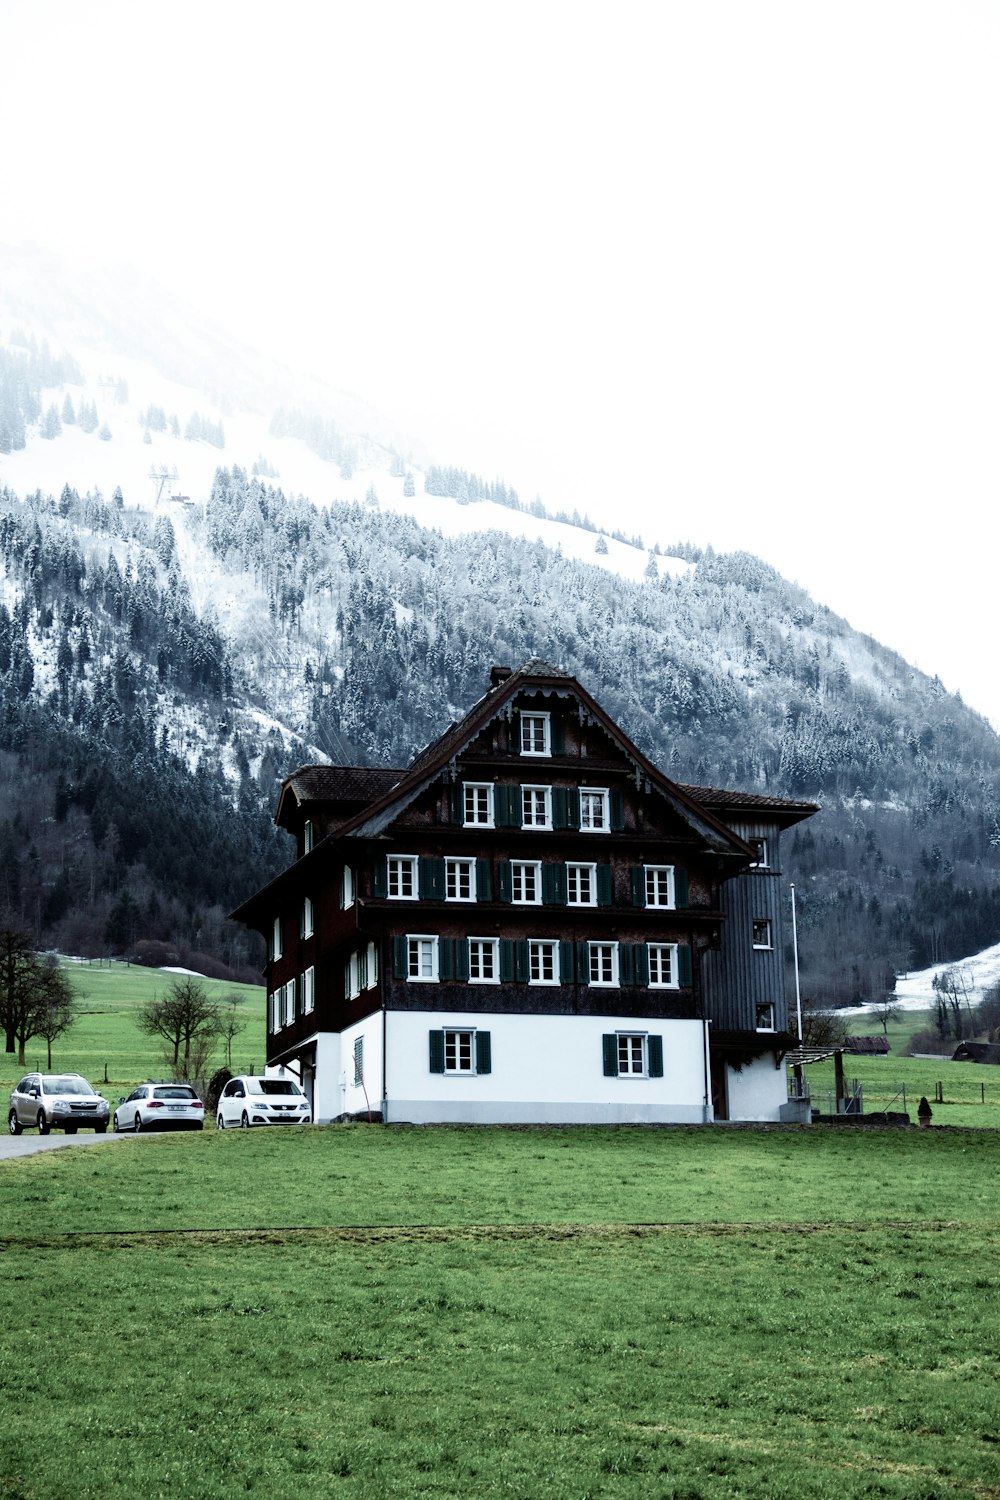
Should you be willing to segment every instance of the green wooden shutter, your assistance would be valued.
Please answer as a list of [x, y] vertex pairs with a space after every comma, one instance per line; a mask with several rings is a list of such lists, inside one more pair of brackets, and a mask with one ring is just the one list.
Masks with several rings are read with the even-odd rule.
[[438, 978], [443, 981], [452, 979], [454, 975], [454, 940], [448, 938], [438, 937]]
[[552, 715], [550, 722], [550, 739], [552, 755], [563, 755], [565, 751], [565, 725], [561, 716]]
[[598, 864], [597, 869], [597, 905], [604, 907], [611, 906], [613, 901], [613, 878], [611, 864]]
[[611, 788], [609, 796], [610, 812], [610, 827], [612, 831], [624, 831], [624, 796], [621, 788]]
[[568, 788], [567, 793], [567, 826], [572, 829], [580, 829], [580, 794], [578, 788]]
[[690, 987], [693, 982], [691, 946], [687, 944], [679, 944], [678, 949], [678, 961], [679, 981], [680, 987]]
[[569, 825], [569, 814], [568, 791], [565, 787], [552, 787], [552, 812], [553, 828], [559, 830], [566, 829]]
[[491, 1033], [487, 1031], [477, 1031], [475, 1035], [476, 1057], [476, 1073], [482, 1075], [491, 1073]]
[[394, 977], [398, 979], [404, 979], [408, 977], [408, 944], [405, 936], [394, 936], [393, 941], [393, 953]]
[[515, 976], [514, 947], [513, 939], [501, 938], [499, 944], [499, 965], [501, 982], [511, 982]]
[[454, 939], [454, 977], [461, 982], [468, 982], [470, 975], [470, 961], [469, 940], [466, 938]]
[[588, 984], [590, 975], [589, 956], [589, 946], [587, 940], [579, 940], [576, 944], [576, 974], [578, 983]]
[[647, 1039], [648, 1075], [652, 1078], [660, 1078], [664, 1077], [663, 1066], [663, 1036], [650, 1034]]
[[503, 860], [498, 863], [498, 877], [499, 899], [503, 902], [512, 903], [512, 878], [511, 861]]
[[373, 878], [373, 890], [376, 898], [385, 899], [387, 895], [387, 868], [384, 856], [377, 856], [375, 864]]
[[494, 793], [495, 820], [497, 827], [507, 827], [518, 828], [522, 826], [522, 793], [520, 785], [512, 786], [496, 785]]
[[560, 905], [565, 906], [567, 902], [567, 884], [566, 867], [562, 864], [552, 864], [544, 863], [542, 867], [542, 897], [544, 905]]
[[631, 872], [632, 900], [634, 906], [641, 908], [646, 906], [646, 891], [644, 866], [632, 866]]
[[635, 983], [634, 970], [634, 960], [633, 945], [629, 943], [619, 943], [619, 976], [621, 984], [630, 986]]
[[573, 942], [568, 940], [559, 940], [560, 984], [572, 984], [575, 980], [575, 946]]
[[530, 968], [529, 945], [527, 939], [515, 940], [514, 950], [515, 977], [517, 981], [526, 983], [530, 977]]
[[451, 783], [449, 790], [449, 807], [450, 823], [461, 826], [464, 822], [464, 787], [461, 782]]
[[443, 1074], [445, 1070], [444, 1030], [431, 1030], [429, 1034], [429, 1072]]
[[478, 858], [475, 865], [476, 875], [476, 900], [482, 902], [490, 902], [492, 898], [491, 865], [488, 858]]
[[418, 893], [421, 900], [442, 899], [444, 894], [444, 858], [429, 856], [421, 856], [418, 861]]
[[634, 949], [635, 979], [636, 985], [648, 986], [649, 980], [648, 950], [645, 944], [635, 944]]
[[602, 1039], [603, 1049], [603, 1071], [605, 1077], [618, 1077], [618, 1049], [617, 1038], [615, 1034], [604, 1034]]
[[688, 873], [686, 869], [681, 867], [674, 867], [674, 886], [675, 904], [677, 908], [687, 908], [689, 904], [689, 892]]

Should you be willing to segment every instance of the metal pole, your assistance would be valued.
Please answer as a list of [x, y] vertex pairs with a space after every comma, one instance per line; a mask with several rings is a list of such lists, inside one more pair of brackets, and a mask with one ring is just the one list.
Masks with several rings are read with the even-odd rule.
[[798, 1040], [801, 1047], [803, 1038], [799, 965], [797, 937], [796, 902], [794, 884], [790, 883], [792, 920], [793, 940], [793, 950], [796, 1002]]

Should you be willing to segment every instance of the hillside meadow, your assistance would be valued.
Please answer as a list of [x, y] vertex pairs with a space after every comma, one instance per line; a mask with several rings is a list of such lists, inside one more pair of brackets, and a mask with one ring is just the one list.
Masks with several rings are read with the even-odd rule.
[[[233, 1043], [233, 1071], [262, 1071], [265, 1060], [265, 991], [262, 987], [205, 979], [113, 961], [81, 961], [63, 958], [59, 963], [77, 998], [77, 1019], [73, 1027], [53, 1044], [52, 1069], [80, 1072], [110, 1098], [116, 1099], [143, 1079], [166, 1077], [160, 1042], [141, 1033], [136, 1023], [139, 1008], [151, 999], [165, 995], [173, 981], [188, 976], [203, 984], [210, 1001], [225, 1006], [238, 996], [238, 1012], [246, 1028]], [[0, 1090], [7, 1094], [23, 1073], [15, 1055], [0, 1053]], [[42, 1071], [47, 1065], [46, 1042], [36, 1037], [27, 1044], [24, 1067]], [[220, 1046], [212, 1065], [217, 1067], [225, 1060]]]
[[501, 1496], [700, 1500], [891, 1496], [906, 1500], [1000, 1495], [1000, 1439], [995, 1392], [1000, 1369], [999, 1132], [799, 1129], [375, 1129], [358, 1126], [109, 1140], [0, 1163], [0, 1497], [36, 1500], [65, 1495], [399, 1497]]

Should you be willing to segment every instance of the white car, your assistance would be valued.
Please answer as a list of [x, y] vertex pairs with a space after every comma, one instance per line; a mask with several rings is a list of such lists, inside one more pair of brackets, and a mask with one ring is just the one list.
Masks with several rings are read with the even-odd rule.
[[226, 1084], [219, 1099], [217, 1125], [220, 1130], [231, 1127], [248, 1128], [255, 1125], [311, 1124], [312, 1114], [309, 1101], [296, 1080], [290, 1076], [249, 1076], [235, 1077]]
[[191, 1086], [185, 1083], [161, 1083], [149, 1082], [139, 1086], [126, 1098], [120, 1100], [113, 1116], [113, 1128], [116, 1132], [130, 1130], [136, 1133], [156, 1129], [202, 1129], [204, 1122], [204, 1105]]

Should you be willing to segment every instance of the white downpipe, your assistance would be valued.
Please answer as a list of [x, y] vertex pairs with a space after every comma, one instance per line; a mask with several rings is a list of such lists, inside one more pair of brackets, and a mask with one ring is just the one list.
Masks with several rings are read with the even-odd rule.
[[705, 1019], [703, 1023], [704, 1041], [704, 1067], [705, 1089], [703, 1107], [704, 1123], [712, 1123], [714, 1119], [711, 1091], [710, 1051], [709, 1028], [711, 1024], [711, 1019]]
[[799, 965], [797, 935], [796, 907], [795, 888], [794, 883], [790, 883], [793, 942], [793, 953], [795, 984], [797, 1020], [797, 1033], [800, 1047], [803, 1039]]

